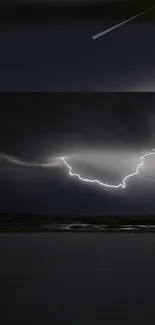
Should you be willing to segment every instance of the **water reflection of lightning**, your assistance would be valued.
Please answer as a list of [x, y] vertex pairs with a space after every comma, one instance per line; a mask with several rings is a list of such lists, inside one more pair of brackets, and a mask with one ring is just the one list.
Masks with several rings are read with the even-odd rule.
[[122, 183], [121, 183], [117, 185], [112, 185], [105, 183], [102, 182], [98, 180], [94, 179], [91, 180], [86, 178], [81, 177], [79, 174], [75, 173], [72, 172], [72, 166], [69, 165], [64, 157], [61, 157], [61, 158], [63, 162], [67, 167], [69, 172], [68, 172], [70, 176], [72, 176], [76, 177], [80, 180], [84, 182], [93, 183], [95, 183], [101, 186], [111, 188], [121, 188], [119, 187], [125, 188], [126, 186], [126, 180], [140, 173], [139, 172], [140, 167], [144, 165], [144, 158], [151, 155], [155, 155], [155, 149], [152, 149], [152, 151], [144, 154], [144, 155], [140, 157], [141, 162], [138, 164], [135, 172], [128, 175], [123, 179]]

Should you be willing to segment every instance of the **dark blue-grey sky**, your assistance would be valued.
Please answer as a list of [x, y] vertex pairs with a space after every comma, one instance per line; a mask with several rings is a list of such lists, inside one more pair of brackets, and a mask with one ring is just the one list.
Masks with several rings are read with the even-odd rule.
[[[74, 172], [80, 173], [83, 177], [98, 178], [111, 184], [119, 184], [127, 174], [134, 172], [139, 162], [139, 157], [153, 148], [155, 139], [154, 132], [155, 117], [154, 112], [155, 97], [153, 93], [136, 94], [118, 93], [108, 94], [40, 94], [2, 95], [0, 126], [1, 134], [0, 140], [1, 156], [0, 180], [1, 184], [0, 195], [1, 195], [0, 212], [52, 213], [154, 213], [155, 209], [153, 193], [154, 193], [155, 184], [136, 177], [128, 180], [127, 189], [109, 189], [80, 182], [75, 178], [69, 177], [67, 168], [61, 163], [51, 168], [27, 167], [20, 167], [8, 162], [2, 154], [8, 154], [26, 162], [41, 163], [54, 159], [59, 156], [65, 156], [74, 168]], [[141, 169], [141, 175], [155, 180], [154, 157], [150, 157], [145, 160], [145, 169]]]
[[69, 18], [66, 10], [63, 15], [47, 16], [50, 10], [46, 10], [46, 15], [40, 13], [25, 15], [24, 19], [20, 14], [15, 18], [12, 10], [12, 18], [6, 19], [2, 16], [1, 22], [0, 41], [1, 45], [0, 58], [0, 91], [47, 91], [51, 92], [58, 91], [98, 91], [102, 92], [107, 91], [154, 91], [155, 84], [154, 80], [155, 72], [155, 45], [154, 40], [155, 28], [154, 19], [155, 9], [108, 34], [95, 41], [92, 40], [92, 36], [97, 33], [111, 27], [117, 23], [148, 8], [149, 4], [145, 1], [136, 5], [131, 5], [127, 10], [126, 1], [119, 2], [118, 10], [109, 8], [107, 13], [99, 16], [92, 14], [93, 9], [84, 15], [78, 15], [75, 20], [71, 13]]

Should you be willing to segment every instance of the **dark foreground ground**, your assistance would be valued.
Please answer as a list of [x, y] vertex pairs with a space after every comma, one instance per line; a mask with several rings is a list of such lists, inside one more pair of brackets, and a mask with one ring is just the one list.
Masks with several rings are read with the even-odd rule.
[[108, 233], [104, 234], [70, 234], [66, 233], [60, 234], [0, 234], [0, 291], [1, 323], [7, 325], [14, 323], [22, 325], [32, 324], [43, 325], [56, 325], [60, 324], [77, 325], [93, 324], [146, 325], [154, 325], [155, 280], [155, 256], [154, 252], [155, 242], [155, 238], [154, 234], [146, 234], [124, 233], [114, 234]]

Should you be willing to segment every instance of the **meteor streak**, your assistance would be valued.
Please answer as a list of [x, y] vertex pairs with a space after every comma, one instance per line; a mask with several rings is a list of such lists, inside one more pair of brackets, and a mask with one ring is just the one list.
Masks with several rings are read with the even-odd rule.
[[72, 166], [69, 165], [64, 157], [61, 157], [62, 160], [65, 165], [67, 166], [68, 170], [68, 174], [71, 176], [77, 177], [80, 180], [84, 182], [93, 183], [95, 183], [101, 186], [111, 188], [121, 188], [119, 187], [125, 188], [126, 186], [126, 180], [140, 173], [139, 172], [140, 167], [144, 165], [144, 158], [151, 155], [155, 155], [155, 149], [152, 149], [152, 151], [144, 154], [144, 155], [140, 157], [141, 162], [138, 165], [135, 172], [128, 175], [123, 179], [122, 183], [121, 183], [117, 185], [112, 185], [105, 183], [102, 182], [98, 180], [94, 179], [91, 180], [86, 178], [81, 177], [79, 174], [75, 173], [72, 172]]
[[155, 8], [155, 5], [150, 8], [130, 18], [116, 25], [115, 25], [112, 27], [93, 36], [92, 39], [95, 40], [104, 35], [121, 26], [140, 16], [150, 11], [154, 8]]

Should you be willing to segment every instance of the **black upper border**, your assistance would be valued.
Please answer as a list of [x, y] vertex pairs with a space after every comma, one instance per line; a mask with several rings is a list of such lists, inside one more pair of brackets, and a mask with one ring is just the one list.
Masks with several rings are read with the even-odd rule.
[[[37, 2], [33, 3], [28, 2], [18, 3], [16, 1], [3, 4], [0, 4], [0, 17], [1, 21], [9, 20], [14, 20], [16, 21], [22, 19], [45, 21], [49, 21], [61, 18], [67, 19], [72, 18], [70, 19], [81, 18], [91, 18], [95, 19], [100, 17], [108, 19], [127, 19], [127, 18], [137, 14], [142, 11], [154, 5], [155, 5], [155, 0], [136, 0], [108, 2], [96, 1], [94, 0], [94, 3], [86, 1], [88, 2], [82, 5], [80, 4], [72, 6], [70, 2], [64, 1], [65, 5], [58, 5], [50, 3], [45, 1], [41, 3]], [[154, 10], [142, 16], [138, 19], [143, 20], [148, 20], [155, 19], [155, 10]], [[57, 0], [57, 4], [59, 1]]]

